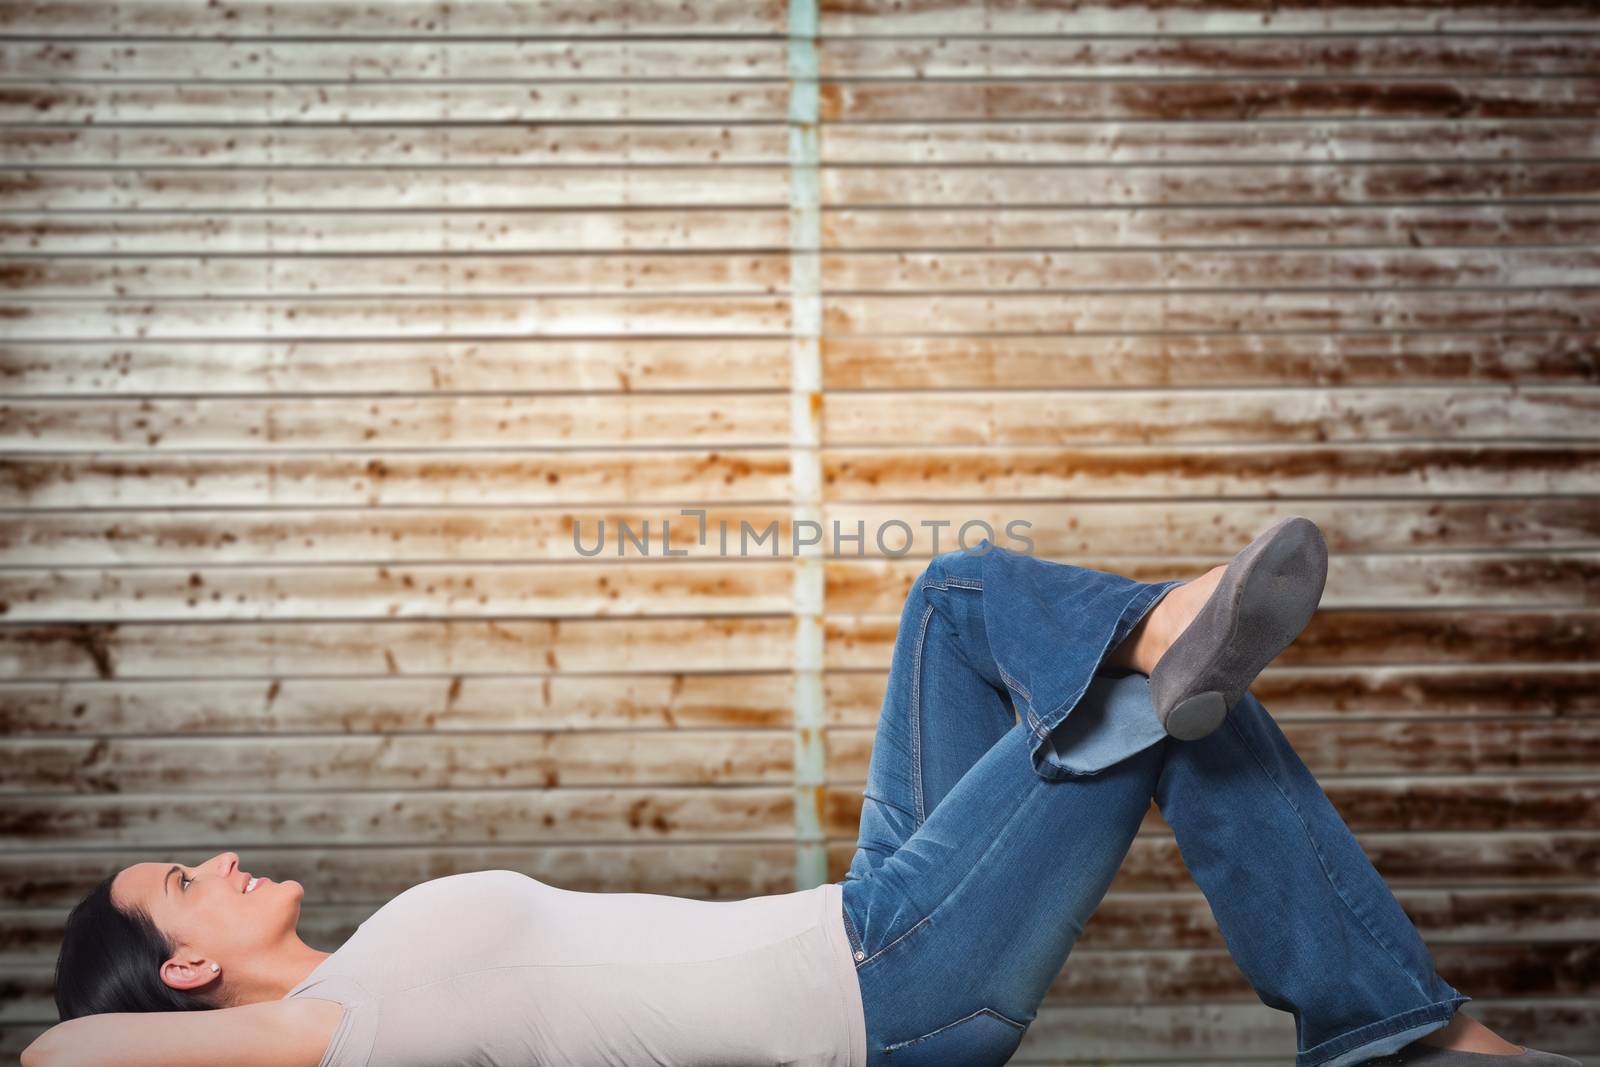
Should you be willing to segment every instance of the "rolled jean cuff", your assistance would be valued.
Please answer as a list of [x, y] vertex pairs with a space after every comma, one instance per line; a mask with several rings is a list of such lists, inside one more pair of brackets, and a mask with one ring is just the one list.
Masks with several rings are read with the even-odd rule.
[[1312, 1048], [1296, 1054], [1296, 1067], [1351, 1067], [1395, 1051], [1422, 1036], [1447, 1025], [1461, 1005], [1471, 1000], [1470, 996], [1459, 994], [1445, 1000], [1412, 1009], [1331, 1038]]

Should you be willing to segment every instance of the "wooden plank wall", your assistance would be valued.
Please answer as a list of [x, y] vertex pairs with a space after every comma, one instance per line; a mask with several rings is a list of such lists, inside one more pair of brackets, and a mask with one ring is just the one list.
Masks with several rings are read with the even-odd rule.
[[[1600, 12], [1582, 0], [1349, 3], [1139, 0], [1086, 4], [767, 0], [426, 2], [124, 0], [114, 4], [0, 3], [0, 449], [0, 730], [0, 1055], [12, 1056], [53, 1018], [48, 975], [64, 910], [104, 873], [138, 860], [241, 850], [251, 867], [304, 882], [306, 939], [332, 948], [380, 903], [417, 880], [506, 866], [570, 888], [735, 898], [843, 877], [901, 597], [930, 554], [927, 522], [1028, 521], [1039, 554], [1153, 580], [1200, 574], [1284, 513], [1313, 517], [1334, 551], [1323, 611], [1253, 689], [1282, 723], [1479, 1016], [1515, 1040], [1600, 1059], [1600, 430]], [[1254, 1000], [1155, 810], [1014, 1062], [1282, 1063], [1293, 1048], [1293, 1022]], [[675, 537], [684, 559], [576, 555], [573, 525], [672, 518], [685, 506], [788, 535], [797, 516], [866, 528], [866, 557], [736, 557]], [[880, 552], [870, 532], [897, 518], [919, 532], [907, 556]]]

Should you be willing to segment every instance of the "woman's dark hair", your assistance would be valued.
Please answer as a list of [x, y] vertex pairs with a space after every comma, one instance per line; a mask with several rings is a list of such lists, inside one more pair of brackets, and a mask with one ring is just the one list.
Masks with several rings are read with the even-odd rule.
[[97, 1013], [202, 1010], [218, 1007], [197, 995], [168, 986], [158, 974], [163, 963], [171, 957], [175, 948], [142, 907], [124, 911], [113, 902], [111, 891], [115, 873], [96, 885], [69, 913], [55, 971], [55, 998], [61, 1021]]

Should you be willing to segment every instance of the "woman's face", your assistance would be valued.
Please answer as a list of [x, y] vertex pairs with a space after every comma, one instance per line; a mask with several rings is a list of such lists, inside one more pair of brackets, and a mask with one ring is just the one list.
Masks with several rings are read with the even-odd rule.
[[[123, 910], [141, 906], [178, 949], [162, 968], [162, 978], [169, 986], [190, 991], [226, 977], [231, 966], [245, 969], [251, 959], [295, 935], [304, 889], [296, 880], [277, 882], [261, 874], [253, 888], [245, 892], [253, 873], [240, 867], [238, 854], [225, 851], [193, 867], [165, 862], [139, 863], [119, 871], [112, 884], [112, 901]], [[211, 971], [213, 961], [221, 966], [220, 972]]]

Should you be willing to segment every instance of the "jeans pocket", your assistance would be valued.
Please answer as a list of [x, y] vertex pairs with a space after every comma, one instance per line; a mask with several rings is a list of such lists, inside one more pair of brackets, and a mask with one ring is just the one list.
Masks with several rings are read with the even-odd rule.
[[999, 1067], [1007, 1062], [1020, 1044], [1028, 1025], [1010, 1019], [985, 1006], [964, 1017], [916, 1038], [886, 1046], [882, 1051], [885, 1062], [906, 1067]]

